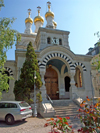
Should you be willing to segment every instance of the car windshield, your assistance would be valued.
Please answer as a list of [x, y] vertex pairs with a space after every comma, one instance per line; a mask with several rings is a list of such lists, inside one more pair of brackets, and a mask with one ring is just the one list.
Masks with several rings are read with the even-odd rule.
[[29, 104], [25, 102], [21, 102], [18, 104], [22, 107], [28, 107], [29, 105]]

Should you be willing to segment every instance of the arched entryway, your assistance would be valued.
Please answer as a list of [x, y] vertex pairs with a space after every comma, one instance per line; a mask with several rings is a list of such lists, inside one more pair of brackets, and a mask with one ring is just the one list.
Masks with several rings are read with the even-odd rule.
[[70, 79], [67, 75], [64, 79], [65, 83], [65, 90], [66, 98], [70, 98]]
[[56, 71], [51, 67], [50, 67], [46, 69], [46, 73], [44, 79], [45, 79], [45, 83], [47, 94], [52, 100], [56, 100], [59, 99], [59, 95], [58, 86], [58, 75]]

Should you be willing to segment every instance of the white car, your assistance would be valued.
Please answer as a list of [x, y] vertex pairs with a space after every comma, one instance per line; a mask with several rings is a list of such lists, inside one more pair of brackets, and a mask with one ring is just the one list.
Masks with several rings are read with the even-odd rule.
[[6, 121], [6, 123], [11, 125], [12, 124], [16, 121], [19, 120], [25, 120], [27, 118], [32, 116], [32, 111], [31, 106], [27, 103], [23, 101], [0, 101], [0, 120]]

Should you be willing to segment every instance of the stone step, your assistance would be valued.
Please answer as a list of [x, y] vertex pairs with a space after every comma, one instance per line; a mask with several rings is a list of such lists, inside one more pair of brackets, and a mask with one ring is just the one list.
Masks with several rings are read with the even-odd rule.
[[56, 114], [55, 113], [55, 117], [59, 116], [60, 117], [68, 117], [68, 116], [72, 119], [73, 119], [77, 116], [79, 107], [72, 101], [68, 100], [70, 101], [64, 100], [57, 100], [59, 101], [54, 101], [53, 106], [55, 110]]

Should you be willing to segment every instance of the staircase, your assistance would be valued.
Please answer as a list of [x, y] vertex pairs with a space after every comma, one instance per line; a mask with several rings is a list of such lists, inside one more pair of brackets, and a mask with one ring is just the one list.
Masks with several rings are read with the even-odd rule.
[[78, 113], [78, 111], [77, 111], [79, 108], [74, 102], [69, 100], [70, 101], [66, 100], [54, 100], [53, 102], [53, 106], [55, 110], [56, 114], [55, 113], [55, 117], [59, 116], [60, 117], [64, 117], [69, 116], [70, 118], [74, 118]]
[[56, 112], [54, 117], [58, 117], [56, 116], [63, 117], [70, 117], [69, 121], [68, 119], [69, 124], [71, 124], [74, 130], [74, 127], [76, 129], [75, 132], [76, 133], [78, 132], [76, 131], [82, 127], [82, 123], [81, 125], [80, 121], [76, 116], [78, 113], [77, 109], [78, 110], [79, 109], [78, 105], [76, 105], [73, 101], [69, 100], [53, 100], [53, 102], [52, 106], [54, 107], [55, 111]]

